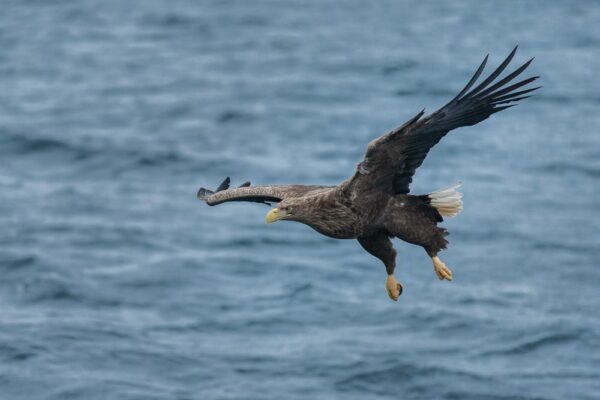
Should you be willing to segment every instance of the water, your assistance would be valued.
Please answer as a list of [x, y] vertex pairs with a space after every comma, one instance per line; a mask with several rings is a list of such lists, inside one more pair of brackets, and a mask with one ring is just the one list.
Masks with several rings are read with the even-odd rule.
[[[314, 2], [299, 4], [272, 2], [99, 1], [4, 1], [0, 20], [0, 399], [593, 399], [600, 393], [599, 247], [600, 101], [597, 73], [600, 68], [600, 6], [595, 2], [462, 3], [418, 5], [400, 2]], [[384, 267], [352, 241], [334, 241], [292, 222], [264, 225], [265, 205], [233, 204], [210, 208], [195, 200], [198, 186], [214, 187], [227, 175], [240, 182], [336, 184], [349, 177], [370, 139], [403, 122], [424, 107], [431, 112], [453, 97], [488, 51], [495, 65], [519, 42], [518, 63], [535, 56], [530, 73], [542, 75], [540, 95], [473, 128], [454, 132], [432, 151], [415, 178], [413, 192], [424, 193], [463, 180], [466, 207], [459, 217], [446, 222], [451, 246], [441, 256], [454, 271], [454, 282], [439, 282], [423, 250], [398, 241], [398, 275], [406, 290], [397, 304], [386, 298]]]

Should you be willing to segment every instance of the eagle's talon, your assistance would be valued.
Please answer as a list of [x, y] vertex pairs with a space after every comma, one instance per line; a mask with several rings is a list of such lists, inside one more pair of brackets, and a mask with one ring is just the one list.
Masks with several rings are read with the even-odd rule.
[[402, 294], [403, 288], [401, 284], [395, 280], [394, 276], [389, 274], [386, 283], [386, 288], [389, 296], [391, 300], [396, 301], [397, 301], [401, 294]]
[[434, 270], [436, 274], [440, 280], [444, 280], [445, 279], [449, 281], [452, 281], [453, 277], [451, 270], [446, 266], [444, 262], [440, 260], [437, 256], [433, 257], [432, 258], [433, 263], [434, 267]]

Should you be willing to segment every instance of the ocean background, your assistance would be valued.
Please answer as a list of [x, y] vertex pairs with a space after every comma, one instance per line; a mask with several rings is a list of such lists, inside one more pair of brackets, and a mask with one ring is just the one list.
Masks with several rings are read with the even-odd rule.
[[[346, 399], [600, 399], [600, 83], [600, 2], [467, 2], [259, 1], [4, 1], [0, 5], [0, 399]], [[514, 67], [534, 56], [528, 75], [542, 75], [539, 95], [474, 127], [454, 131], [433, 150], [414, 178], [413, 193], [426, 193], [462, 180], [465, 208], [459, 216], [443, 223], [451, 232], [449, 249], [440, 255], [454, 271], [454, 282], [439, 282], [423, 249], [395, 240], [398, 257], [397, 275], [405, 290], [398, 304], [387, 299], [384, 266], [352, 240], [330, 240], [297, 223], [264, 224], [267, 207], [259, 204], [229, 204], [212, 208], [195, 199], [199, 186], [214, 188], [228, 175], [235, 184], [308, 183], [334, 185], [349, 177], [372, 139], [395, 127], [425, 107], [430, 113], [451, 99], [463, 86], [488, 52], [492, 69], [519, 43]]]

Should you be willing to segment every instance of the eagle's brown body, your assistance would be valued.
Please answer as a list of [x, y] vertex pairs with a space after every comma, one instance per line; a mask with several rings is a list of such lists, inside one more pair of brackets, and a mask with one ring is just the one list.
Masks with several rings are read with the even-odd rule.
[[396, 237], [410, 243], [422, 246], [433, 260], [435, 271], [440, 279], [452, 280], [452, 273], [437, 256], [438, 252], [446, 247], [446, 230], [437, 226], [444, 216], [455, 216], [462, 208], [460, 196], [455, 187], [425, 195], [409, 195], [409, 186], [416, 169], [421, 165], [429, 150], [451, 130], [463, 126], [473, 125], [487, 118], [492, 114], [512, 106], [517, 101], [530, 96], [523, 96], [536, 88], [515, 91], [538, 77], [534, 77], [506, 86], [512, 80], [527, 68], [531, 60], [497, 82], [492, 83], [504, 70], [515, 54], [516, 47], [504, 62], [487, 78], [475, 88], [471, 89], [481, 74], [486, 63], [487, 57], [464, 89], [449, 103], [431, 115], [423, 117], [423, 111], [398, 128], [374, 140], [369, 144], [364, 158], [358, 165], [352, 177], [336, 187], [295, 185], [261, 186], [251, 187], [248, 181], [238, 188], [229, 189], [229, 177], [224, 181], [215, 192], [201, 188], [197, 196], [211, 206], [230, 201], [249, 201], [269, 204], [274, 202], [279, 204], [267, 215], [267, 223], [279, 220], [290, 220], [300, 222], [310, 226], [321, 234], [337, 239], [357, 239], [364, 249], [381, 260], [385, 264], [388, 275], [387, 287], [389, 296], [395, 301], [403, 290], [393, 277], [396, 253], [389, 238]]

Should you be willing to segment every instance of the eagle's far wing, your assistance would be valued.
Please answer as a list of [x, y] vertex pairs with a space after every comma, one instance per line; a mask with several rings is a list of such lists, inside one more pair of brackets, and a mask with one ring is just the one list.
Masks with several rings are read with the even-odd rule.
[[303, 196], [310, 192], [325, 188], [325, 186], [310, 185], [287, 185], [259, 186], [251, 187], [249, 182], [245, 182], [237, 188], [229, 189], [230, 179], [228, 176], [219, 186], [215, 192], [204, 188], [200, 188], [197, 194], [198, 199], [205, 201], [210, 206], [218, 205], [225, 202], [240, 201], [263, 203], [268, 205], [273, 202], [277, 203], [286, 198]]
[[516, 90], [536, 80], [536, 76], [513, 83], [511, 82], [528, 67], [533, 58], [494, 84], [493, 82], [506, 68], [516, 53], [517, 46], [494, 72], [474, 88], [470, 90], [482, 73], [487, 62], [487, 55], [471, 79], [458, 95], [439, 110], [423, 118], [424, 110], [401, 126], [374, 140], [368, 146], [364, 161], [360, 164], [357, 172], [352, 180], [362, 189], [376, 189], [397, 194], [409, 193], [409, 186], [416, 170], [423, 162], [429, 150], [443, 138], [449, 131], [459, 127], [474, 125], [486, 119], [493, 114], [516, 105], [517, 101], [530, 97], [529, 93], [540, 87], [536, 87], [518, 91]]

